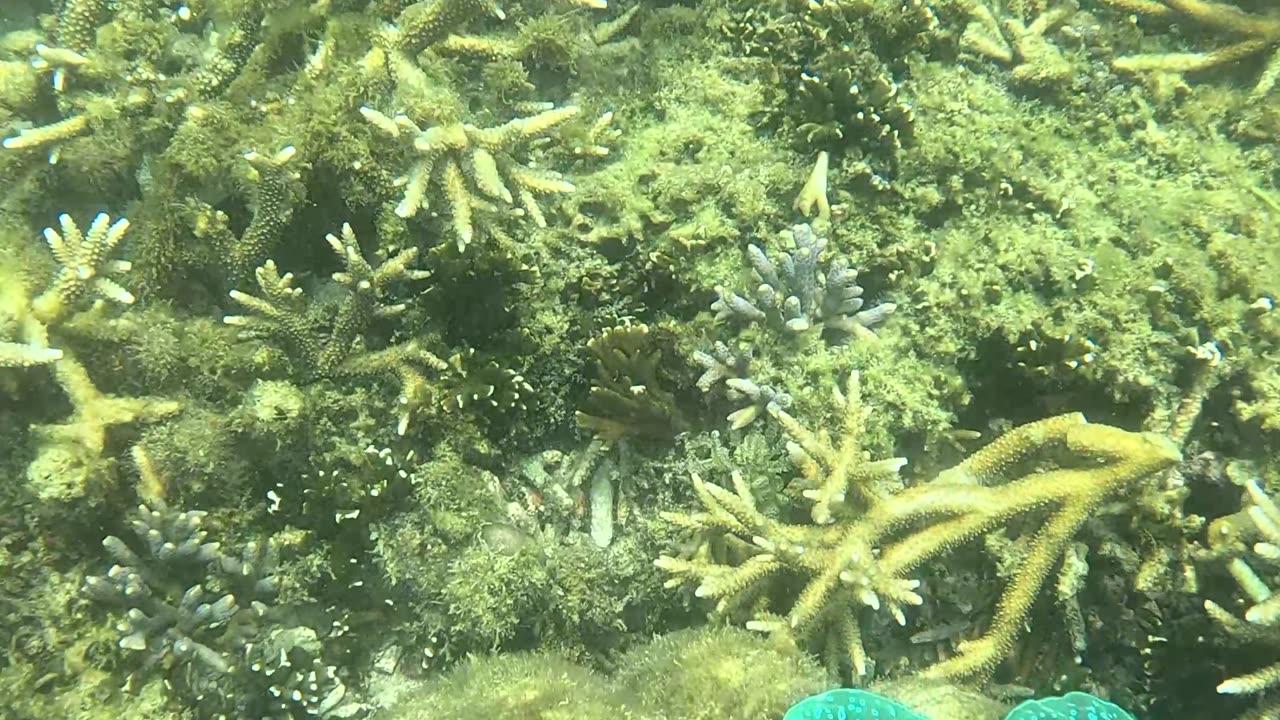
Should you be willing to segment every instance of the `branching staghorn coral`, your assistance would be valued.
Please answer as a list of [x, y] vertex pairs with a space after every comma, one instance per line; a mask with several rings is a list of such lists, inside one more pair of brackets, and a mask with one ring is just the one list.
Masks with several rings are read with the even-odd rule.
[[[108, 430], [114, 426], [155, 420], [177, 412], [179, 403], [155, 397], [119, 397], [100, 392], [69, 348], [50, 347], [52, 335], [79, 313], [88, 316], [88, 323], [102, 319], [107, 301], [129, 306], [135, 298], [114, 279], [130, 269], [130, 263], [109, 258], [130, 227], [126, 218], [113, 221], [104, 213], [95, 217], [86, 234], [68, 214], [59, 216], [61, 231], [46, 227], [43, 234], [59, 266], [47, 290], [30, 299], [17, 279], [5, 277], [5, 304], [0, 309], [0, 337], [9, 336], [0, 343], [0, 369], [52, 364], [54, 376], [72, 403], [73, 413], [65, 422], [34, 428], [43, 441], [26, 474], [33, 490], [41, 499], [61, 500], [79, 497], [108, 464], [104, 457]], [[96, 301], [86, 312], [86, 299]]]
[[[1228, 570], [1246, 597], [1242, 605], [1245, 609], [1243, 619], [1209, 598], [1204, 601], [1204, 608], [1232, 643], [1280, 648], [1280, 595], [1275, 594], [1276, 579], [1273, 572], [1265, 580], [1259, 573], [1259, 568], [1272, 566], [1280, 557], [1280, 508], [1255, 480], [1251, 479], [1244, 485], [1249, 505], [1237, 513], [1214, 520], [1210, 525], [1207, 536], [1208, 544], [1199, 554], [1201, 560], [1225, 562]], [[1273, 690], [1280, 685], [1280, 659], [1261, 669], [1225, 680], [1216, 687], [1219, 693], [1234, 695], [1262, 695], [1259, 704], [1246, 718], [1270, 718], [1280, 714], [1280, 699]]]
[[330, 233], [325, 240], [344, 265], [344, 270], [333, 275], [333, 280], [348, 290], [347, 294], [328, 333], [320, 332], [311, 317], [301, 289], [293, 287], [293, 273], [280, 274], [273, 260], [269, 260], [257, 269], [255, 275], [262, 297], [253, 296], [238, 290], [229, 291], [231, 298], [254, 313], [250, 315], [231, 315], [224, 318], [225, 323], [239, 327], [251, 336], [277, 338], [298, 351], [307, 371], [321, 377], [334, 375], [353, 353], [353, 346], [374, 319], [399, 315], [407, 307], [402, 303], [385, 303], [388, 294], [395, 284], [426, 279], [431, 273], [409, 268], [419, 254], [416, 248], [403, 249], [391, 257], [381, 256], [376, 267], [364, 258], [354, 231], [349, 224], [344, 224], [340, 238]]
[[[1019, 427], [929, 482], [903, 490], [896, 476], [906, 459], [868, 460], [858, 441], [866, 417], [855, 372], [838, 398], [844, 409], [839, 441], [808, 429], [781, 409], [769, 409], [790, 438], [789, 452], [802, 477], [803, 496], [812, 501], [813, 525], [786, 524], [761, 512], [741, 475], [733, 474], [731, 490], [694, 477], [694, 488], [703, 509], [694, 513], [668, 513], [667, 519], [699, 534], [701, 542], [691, 558], [662, 556], [656, 564], [673, 575], [669, 585], [694, 582], [697, 596], [717, 599], [717, 612], [747, 617], [750, 628], [804, 641], [851, 665], [857, 675], [867, 675], [870, 665], [857, 615], [861, 607], [886, 608], [903, 624], [906, 607], [924, 603], [913, 570], [1021, 517], [1048, 512], [1026, 545], [1026, 554], [997, 604], [991, 626], [982, 637], [960, 644], [956, 655], [927, 669], [926, 675], [946, 679], [987, 676], [1011, 650], [1044, 583], [1069, 546], [1078, 529], [1098, 506], [1128, 490], [1134, 483], [1175, 463], [1180, 454], [1161, 438], [1088, 423], [1080, 414], [1061, 415]], [[769, 604], [780, 583], [797, 580], [803, 587], [788, 608], [776, 610]], [[1053, 464], [1025, 475], [1012, 475], [1031, 458]]]
[[[137, 143], [143, 133], [137, 120], [158, 100], [175, 105], [214, 98], [225, 91], [245, 67], [254, 51], [263, 46], [263, 12], [255, 2], [231, 18], [203, 16], [205, 9], [200, 2], [182, 3], [178, 13], [164, 3], [119, 3], [102, 0], [68, 0], [57, 15], [43, 19], [55, 29], [50, 37], [34, 36], [29, 71], [49, 78], [53, 96], [19, 110], [32, 121], [16, 128], [17, 133], [3, 139], [3, 148], [18, 151], [45, 148], [50, 164], [60, 162], [61, 146], [89, 134], [105, 134], [107, 143]], [[102, 147], [86, 142], [76, 146], [90, 157]], [[157, 131], [159, 113], [150, 113], [147, 125], [149, 132]], [[47, 114], [47, 107], [57, 107], [57, 115]], [[173, 114], [164, 123], [172, 129]], [[122, 148], [112, 147], [108, 155]]]
[[598, 52], [621, 48], [623, 43], [617, 39], [641, 9], [641, 5], [633, 5], [616, 18], [590, 26], [584, 21], [577, 32], [568, 32], [565, 27], [566, 19], [563, 15], [547, 14], [522, 26], [514, 37], [491, 35], [451, 35], [432, 47], [438, 53], [491, 61], [499, 59], [516, 63], [521, 70], [531, 64], [563, 68], [574, 73], [586, 58]]
[[253, 151], [244, 154], [250, 168], [250, 178], [255, 186], [252, 219], [239, 239], [232, 243], [227, 261], [234, 278], [247, 277], [275, 247], [281, 233], [292, 216], [291, 185], [298, 180], [298, 174], [290, 169], [289, 165], [296, 155], [296, 148], [290, 144], [269, 157]]
[[385, 34], [384, 42], [397, 52], [411, 58], [430, 46], [442, 41], [454, 30], [473, 19], [488, 14], [504, 19], [505, 15], [498, 3], [491, 0], [426, 0], [408, 5], [397, 17]]
[[[492, 0], [426, 0], [409, 5], [399, 14], [392, 25], [385, 33], [384, 42], [396, 51], [410, 57], [415, 56], [430, 47], [440, 44], [446, 40], [460, 40], [450, 34], [472, 20], [485, 15], [491, 15], [501, 20], [507, 18], [499, 3]], [[568, 0], [569, 4], [595, 9], [602, 9], [608, 6], [606, 0]]]
[[68, 354], [54, 365], [55, 376], [67, 395], [74, 409], [72, 415], [61, 423], [35, 426], [34, 431], [42, 441], [36, 456], [27, 468], [27, 477], [32, 491], [44, 500], [67, 500], [80, 497], [110, 464], [106, 457], [108, 431], [115, 427], [135, 423], [153, 422], [178, 412], [181, 406], [178, 402], [156, 397], [122, 397], [103, 393], [92, 382], [85, 367]]
[[0, 341], [0, 367], [21, 367], [49, 363], [63, 357], [63, 350], [48, 347], [50, 328], [65, 319], [80, 299], [94, 295], [128, 305], [134, 298], [109, 276], [129, 271], [130, 264], [123, 261], [108, 260], [108, 256], [129, 229], [128, 221], [124, 217], [112, 224], [106, 214], [97, 215], [86, 237], [71, 217], [65, 214], [59, 217], [62, 232], [47, 227], [43, 233], [55, 258], [61, 265], [48, 289], [35, 298], [30, 298], [17, 278], [6, 278], [4, 304], [0, 309], [0, 331], [10, 338]]
[[828, 242], [827, 237], [817, 234], [810, 225], [797, 225], [781, 236], [789, 247], [773, 260], [757, 244], [748, 245], [748, 257], [758, 284], [753, 293], [754, 301], [722, 287], [715, 288], [719, 299], [711, 306], [718, 320], [734, 320], [763, 325], [782, 334], [796, 336], [813, 331], [837, 342], [852, 336], [869, 333], [871, 328], [882, 322], [896, 309], [896, 305], [887, 303], [863, 310], [863, 288], [857, 284], [857, 271], [850, 269], [844, 257], [828, 261], [824, 273], [820, 265], [820, 257]]
[[970, 0], [967, 8], [971, 18], [961, 39], [962, 47], [1012, 67], [1011, 74], [1016, 81], [1035, 86], [1060, 86], [1070, 82], [1074, 70], [1058, 48], [1045, 37], [1071, 18], [1079, 10], [1076, 0], [1066, 0], [1046, 9], [1029, 22], [1013, 14], [1006, 13], [1002, 3], [983, 0]]
[[321, 317], [316, 307], [309, 305], [301, 288], [294, 287], [292, 273], [281, 274], [271, 259], [255, 271], [260, 296], [232, 289], [229, 296], [252, 314], [225, 316], [223, 322], [241, 328], [247, 336], [274, 339], [290, 350], [304, 375], [313, 378], [393, 373], [401, 380], [399, 434], [404, 435], [414, 414], [433, 404], [455, 410], [481, 401], [493, 406], [519, 406], [531, 389], [520, 375], [490, 363], [475, 369], [466, 365], [474, 350], [454, 354], [446, 361], [416, 340], [373, 351], [364, 348], [364, 333], [375, 320], [400, 315], [408, 305], [386, 301], [395, 284], [426, 279], [431, 273], [410, 268], [418, 253], [416, 248], [403, 249], [389, 257], [380, 252], [376, 266], [364, 257], [353, 229], [344, 223], [340, 237], [330, 234], [325, 238], [345, 267], [331, 278], [348, 292], [331, 319]]
[[65, 214], [58, 217], [62, 233], [47, 227], [43, 234], [55, 258], [61, 265], [50, 288], [33, 300], [31, 309], [35, 318], [46, 325], [53, 325], [66, 318], [76, 302], [84, 297], [95, 297], [125, 305], [133, 304], [134, 297], [110, 277], [130, 271], [132, 265], [126, 261], [109, 260], [108, 255], [114, 250], [130, 227], [127, 218], [121, 218], [112, 223], [104, 212], [95, 217], [87, 234], [83, 233], [71, 217]]
[[733, 429], [740, 429], [749, 425], [766, 412], [769, 407], [776, 406], [784, 409], [790, 406], [792, 400], [789, 395], [767, 384], [761, 385], [749, 378], [750, 348], [742, 353], [734, 353], [725, 343], [717, 341], [710, 352], [695, 351], [691, 358], [705, 369], [696, 382], [696, 386], [705, 393], [721, 382], [725, 384], [727, 397], [730, 401], [741, 406], [726, 417]]
[[1250, 94], [1252, 98], [1258, 99], [1268, 94], [1280, 78], [1280, 14], [1250, 14], [1230, 3], [1205, 0], [1103, 0], [1120, 10], [1146, 17], [1165, 19], [1172, 21], [1188, 20], [1210, 31], [1217, 31], [1237, 38], [1231, 44], [1208, 52], [1190, 53], [1145, 53], [1117, 58], [1112, 64], [1118, 69], [1133, 72], [1162, 72], [1177, 73], [1194, 72], [1232, 64], [1257, 55], [1269, 54], [1263, 70]]
[[750, 298], [717, 285], [718, 299], [710, 306], [719, 321], [732, 321], [747, 328], [734, 348], [719, 341], [708, 351], [696, 351], [692, 357], [705, 371], [696, 383], [704, 393], [723, 381], [729, 398], [738, 408], [726, 417], [735, 430], [746, 426], [762, 415], [769, 406], [788, 407], [792, 397], [774, 387], [775, 377], [753, 375], [748, 368], [756, 349], [779, 337], [788, 352], [798, 344], [821, 341], [840, 346], [851, 339], [866, 340], [875, 338], [872, 328], [884, 321], [897, 309], [894, 303], [884, 303], [864, 310], [863, 288], [857, 283], [857, 271], [849, 268], [846, 259], [822, 257], [829, 240], [805, 223], [779, 234], [784, 251], [772, 258], [757, 244], [748, 245], [748, 256], [756, 286]]
[[[349, 717], [352, 707], [342, 708], [348, 691], [335, 666], [322, 663], [322, 644], [315, 630], [305, 626], [285, 624], [276, 610], [276, 551], [270, 543], [250, 542], [233, 552], [207, 540], [203, 512], [169, 510], [157, 496], [151, 499], [155, 507], [140, 506], [130, 524], [135, 537], [130, 541], [108, 535], [101, 544], [115, 563], [105, 575], [86, 577], [83, 590], [89, 596], [122, 612], [120, 649], [140, 655], [127, 684], [136, 690], [153, 673], [163, 673], [168, 685], [203, 718], [258, 717], [282, 720], [297, 717]], [[144, 487], [161, 488], [167, 485], [140, 445], [132, 451]]]
[[858, 0], [763, 3], [736, 0], [727, 4], [734, 10], [720, 29], [747, 55], [763, 58], [771, 65], [766, 72], [778, 74], [786, 90], [775, 91], [765, 107], [765, 122], [781, 129], [803, 150], [830, 153], [820, 164], [834, 163], [835, 171], [865, 179], [874, 190], [888, 189], [898, 170], [898, 153], [911, 142], [914, 115], [908, 93], [900, 92], [910, 71], [907, 59], [928, 45], [939, 22], [925, 0], [887, 3]]
[[[505, 20], [505, 13], [494, 0], [428, 0], [408, 5], [382, 35], [381, 42], [361, 63], [369, 68], [383, 68], [395, 83], [395, 112], [388, 114], [367, 105], [359, 109], [365, 120], [400, 145], [400, 149], [409, 156], [408, 170], [394, 182], [404, 190], [395, 212], [402, 217], [413, 217], [431, 204], [430, 193], [437, 189], [448, 208], [457, 247], [463, 251], [479, 230], [474, 217], [478, 211], [501, 212], [530, 217], [541, 228], [547, 223], [535, 196], [573, 191], [574, 186], [554, 171], [537, 169], [530, 150], [580, 112], [577, 106], [554, 107], [551, 103], [515, 103], [516, 112], [524, 114], [499, 125], [483, 128], [465, 120], [467, 111], [458, 96], [442, 91], [418, 64], [419, 55], [436, 53], [472, 55], [495, 61], [519, 53], [509, 39], [458, 34], [466, 24], [487, 14]], [[590, 131], [575, 133], [590, 140], [571, 145], [578, 154], [598, 156], [607, 153], [605, 130], [612, 116], [607, 112]], [[604, 0], [572, 0], [572, 4], [593, 8], [606, 8]], [[621, 25], [599, 37], [605, 43]]]
[[[88, 118], [82, 115], [77, 115], [45, 125], [20, 129], [17, 135], [5, 138], [2, 143], [5, 149], [20, 150], [55, 145], [88, 132], [89, 128]], [[56, 163], [57, 154], [56, 149], [48, 155], [51, 164]]]
[[405, 188], [404, 195], [395, 212], [402, 217], [412, 217], [428, 205], [427, 195], [430, 186], [437, 185], [443, 193], [450, 209], [457, 247], [462, 252], [475, 235], [474, 212], [478, 209], [493, 210], [519, 203], [518, 213], [527, 214], [539, 227], [546, 227], [545, 218], [536, 200], [536, 195], [571, 192], [575, 187], [555, 172], [538, 170], [517, 160], [514, 154], [536, 138], [548, 135], [580, 112], [574, 105], [560, 108], [545, 107], [535, 115], [514, 119], [496, 127], [480, 128], [464, 122], [424, 129], [403, 113], [390, 117], [369, 107], [361, 107], [361, 113], [371, 124], [392, 138], [403, 138], [412, 149], [415, 159], [408, 173], [399, 181]]

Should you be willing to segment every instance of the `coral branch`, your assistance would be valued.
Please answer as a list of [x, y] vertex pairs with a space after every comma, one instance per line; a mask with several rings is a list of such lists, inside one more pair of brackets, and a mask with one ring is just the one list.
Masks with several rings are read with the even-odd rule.
[[1117, 58], [1113, 63], [1115, 68], [1130, 72], [1161, 72], [1178, 73], [1198, 71], [1235, 63], [1258, 54], [1270, 54], [1263, 71], [1250, 94], [1255, 100], [1270, 92], [1280, 78], [1280, 17], [1250, 14], [1231, 4], [1196, 0], [1103, 0], [1107, 3], [1127, 12], [1173, 20], [1184, 18], [1209, 30], [1237, 36], [1236, 40], [1224, 47], [1201, 53], [1145, 53]]
[[[1087, 423], [1079, 413], [1055, 417], [1019, 428], [927, 483], [902, 491], [895, 475], [906, 460], [870, 461], [857, 445], [864, 416], [855, 373], [841, 398], [844, 406], [842, 440], [834, 444], [824, 432], [813, 432], [778, 408], [770, 411], [793, 441], [788, 448], [805, 481], [805, 497], [812, 500], [815, 525], [792, 525], [770, 518], [757, 509], [745, 483], [735, 474], [733, 491], [694, 478], [694, 488], [704, 512], [667, 514], [668, 520], [699, 532], [704, 540], [691, 558], [661, 557], [656, 564], [678, 579], [696, 582], [698, 596], [716, 598], [721, 614], [748, 607], [748, 627], [824, 645], [827, 657], [847, 657], [856, 674], [867, 674], [870, 665], [854, 614], [859, 607], [886, 608], [899, 623], [905, 623], [905, 608], [920, 604], [919, 581], [909, 576], [925, 563], [1029, 514], [1049, 515], [1029, 539], [1029, 550], [997, 604], [994, 621], [984, 636], [961, 645], [956, 655], [930, 668], [925, 674], [939, 678], [984, 677], [1010, 652], [1045, 581], [1083, 522], [1105, 501], [1124, 492], [1137, 481], [1174, 464], [1180, 453], [1164, 438]], [[802, 588], [783, 615], [774, 614], [761, 598], [771, 598], [783, 585], [772, 584], [775, 578], [799, 579]], [[1049, 468], [1011, 477], [1020, 460], [1036, 457]], [[716, 548], [734, 548], [728, 557], [718, 557]]]
[[411, 217], [427, 206], [427, 191], [433, 185], [438, 185], [448, 202], [458, 250], [462, 252], [475, 236], [474, 210], [520, 205], [517, 213], [528, 215], [539, 227], [545, 227], [546, 221], [536, 199], [538, 195], [572, 192], [575, 186], [554, 172], [534, 169], [516, 159], [515, 154], [535, 139], [549, 134], [580, 113], [577, 106], [558, 108], [548, 107], [535, 115], [513, 119], [501, 125], [485, 128], [459, 123], [422, 129], [411, 119], [403, 114], [390, 117], [372, 108], [362, 107], [359, 111], [367, 121], [389, 137], [410, 139], [415, 159], [408, 173], [397, 182], [404, 187], [404, 195], [395, 212], [402, 217]]
[[86, 296], [94, 296], [124, 304], [134, 303], [134, 296], [108, 276], [126, 272], [132, 268], [130, 262], [109, 260], [107, 256], [114, 250], [129, 228], [129, 221], [122, 217], [112, 224], [109, 216], [104, 213], [95, 217], [87, 234], [83, 233], [72, 218], [65, 214], [58, 217], [62, 233], [50, 228], [44, 229], [44, 236], [57, 261], [62, 265], [49, 288], [32, 302], [32, 313], [41, 323], [54, 324], [65, 318], [79, 299]]

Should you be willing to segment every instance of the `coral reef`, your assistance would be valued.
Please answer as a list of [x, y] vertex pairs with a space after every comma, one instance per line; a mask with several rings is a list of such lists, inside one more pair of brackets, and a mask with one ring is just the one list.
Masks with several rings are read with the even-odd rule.
[[968, 5], [972, 20], [966, 28], [960, 44], [967, 49], [1010, 66], [1011, 76], [1017, 82], [1034, 86], [1060, 87], [1069, 84], [1074, 75], [1074, 68], [1063, 56], [1058, 47], [1048, 41], [1046, 36], [1059, 28], [1078, 10], [1078, 3], [1072, 0], [1051, 6], [1028, 23], [1016, 17], [1000, 16], [998, 10], [982, 0], [975, 0]]
[[[112, 278], [130, 270], [131, 264], [108, 258], [130, 226], [124, 217], [112, 223], [108, 215], [99, 213], [85, 234], [68, 214], [60, 215], [61, 232], [47, 227], [43, 235], [59, 267], [47, 289], [32, 298], [25, 294], [22, 281], [13, 275], [7, 278], [11, 294], [0, 316], [13, 339], [0, 343], [0, 368], [22, 368], [51, 363], [54, 377], [72, 405], [71, 415], [63, 422], [33, 427], [41, 442], [39, 451], [26, 470], [28, 482], [37, 495], [48, 500], [73, 499], [102, 488], [102, 477], [109, 463], [107, 452], [107, 431], [116, 426], [157, 420], [179, 411], [179, 402], [153, 397], [119, 397], [101, 392], [70, 348], [49, 347], [59, 341], [59, 330], [84, 316], [103, 317], [106, 301], [128, 306], [136, 298]], [[84, 307], [88, 299], [96, 301], [91, 308]]]
[[717, 340], [709, 350], [693, 350], [691, 359], [705, 370], [695, 383], [705, 394], [722, 384], [728, 400], [737, 408], [726, 417], [734, 429], [746, 427], [771, 407], [788, 408], [794, 400], [791, 394], [778, 389], [794, 378], [797, 367], [791, 356], [799, 348], [809, 357], [836, 359], [846, 345], [875, 346], [877, 339], [873, 329], [886, 321], [898, 307], [892, 301], [865, 308], [864, 289], [858, 282], [858, 272], [850, 268], [847, 258], [826, 252], [830, 240], [809, 225], [797, 225], [777, 235], [783, 251], [772, 258], [757, 244], [748, 244], [746, 252], [756, 289], [745, 295], [717, 285], [717, 300], [710, 305], [717, 321], [737, 331], [735, 341]]
[[[0, 643], [5, 718], [351, 717], [391, 711], [380, 685], [412, 685], [445, 716], [780, 717], [792, 701], [864, 674], [972, 699], [943, 680], [979, 678], [1004, 701], [1080, 688], [1150, 719], [1274, 715], [1270, 500], [1280, 466], [1280, 193], [1277, 189], [1276, 15], [1264, 0], [616, 0], [16, 0], [0, 5], [0, 472]], [[768, 638], [707, 622], [714, 605]]]
[[[1274, 560], [1280, 553], [1280, 509], [1254, 478], [1244, 484], [1249, 504], [1237, 513], [1215, 519], [1208, 529], [1208, 545], [1199, 552], [1202, 560], [1223, 563], [1245, 597], [1243, 619], [1210, 598], [1204, 601], [1204, 609], [1233, 645], [1265, 646], [1274, 650], [1279, 639], [1275, 626], [1280, 617], [1276, 611], [1276, 597], [1271, 588], [1275, 581], [1268, 573], [1268, 580], [1259, 574], [1259, 561]], [[1266, 718], [1280, 711], [1280, 703], [1271, 691], [1280, 681], [1280, 661], [1222, 681], [1216, 688], [1219, 693], [1231, 695], [1261, 695], [1260, 701], [1247, 717]]]
[[384, 302], [396, 284], [426, 279], [430, 272], [410, 269], [417, 255], [417, 248], [403, 249], [391, 257], [379, 257], [376, 268], [368, 262], [349, 223], [343, 225], [341, 239], [331, 233], [325, 237], [330, 247], [341, 260], [345, 269], [332, 275], [332, 280], [347, 291], [328, 328], [321, 331], [318, 313], [308, 307], [301, 289], [292, 286], [293, 274], [281, 274], [271, 259], [254, 272], [262, 297], [232, 290], [229, 296], [255, 314], [225, 316], [222, 321], [241, 329], [247, 337], [275, 338], [292, 351], [301, 375], [312, 378], [379, 373], [393, 373], [400, 381], [398, 434], [404, 435], [412, 418], [426, 407], [457, 409], [482, 401], [494, 407], [519, 406], [522, 395], [533, 391], [520, 375], [492, 364], [477, 369], [466, 366], [474, 350], [455, 354], [446, 361], [415, 340], [374, 351], [361, 348], [361, 338], [375, 321], [403, 314], [407, 304]]
[[536, 201], [536, 194], [571, 192], [575, 187], [555, 173], [540, 172], [513, 159], [513, 151], [549, 133], [579, 113], [579, 107], [547, 108], [535, 115], [513, 119], [499, 126], [483, 128], [461, 123], [422, 129], [403, 113], [391, 118], [371, 108], [363, 107], [359, 110], [366, 120], [391, 138], [400, 138], [402, 131], [415, 152], [415, 161], [408, 174], [396, 182], [405, 186], [404, 197], [395, 209], [398, 216], [411, 218], [426, 206], [426, 194], [430, 184], [438, 185], [448, 202], [458, 251], [463, 252], [475, 234], [473, 216], [476, 209], [497, 210], [494, 200], [509, 206], [518, 198], [521, 209], [540, 227], [546, 227], [546, 220]]
[[673, 395], [663, 387], [657, 372], [662, 351], [647, 349], [649, 329], [646, 325], [625, 324], [607, 330], [600, 336], [591, 340], [588, 346], [597, 361], [597, 383], [592, 386], [586, 411], [579, 411], [576, 415], [579, 425], [592, 431], [599, 439], [613, 441], [629, 435], [656, 438], [670, 437], [684, 429], [687, 423], [680, 417]]
[[319, 335], [311, 326], [301, 288], [292, 287], [293, 274], [281, 275], [274, 262], [269, 260], [254, 272], [262, 298], [232, 289], [230, 298], [252, 311], [253, 315], [230, 315], [223, 318], [224, 323], [238, 327], [248, 336], [277, 338], [300, 354], [300, 365], [307, 372], [323, 377], [338, 372], [352, 351], [352, 346], [375, 319], [396, 316], [407, 308], [403, 303], [387, 304], [383, 300], [396, 283], [427, 279], [429, 272], [409, 269], [418, 254], [417, 248], [406, 249], [389, 258], [380, 258], [376, 268], [364, 258], [354, 232], [349, 224], [344, 224], [341, 238], [332, 234], [325, 236], [329, 246], [341, 260], [345, 269], [333, 275], [333, 280], [347, 290], [346, 298], [337, 311], [331, 332]]
[[728, 3], [733, 10], [720, 25], [723, 32], [747, 55], [760, 57], [768, 63], [766, 72], [780, 76], [764, 119], [803, 148], [835, 154], [841, 171], [863, 180], [874, 190], [888, 190], [898, 171], [898, 155], [913, 140], [914, 106], [903, 86], [910, 71], [910, 57], [930, 45], [939, 22], [930, 4], [913, 0], [901, 3], [878, 2]]
[[772, 331], [799, 334], [811, 331], [836, 338], [857, 335], [884, 321], [897, 307], [889, 302], [862, 311], [864, 289], [857, 284], [857, 271], [850, 269], [843, 258], [830, 261], [825, 273], [819, 271], [819, 259], [828, 243], [827, 238], [817, 234], [809, 225], [797, 225], [783, 235], [783, 242], [794, 248], [786, 250], [775, 264], [758, 245], [748, 245], [748, 257], [758, 284], [755, 291], [756, 303], [724, 288], [715, 288], [719, 298], [711, 307], [718, 320], [732, 320], [767, 325]]
[[[8, 367], [21, 367], [52, 362], [63, 357], [63, 351], [47, 346], [50, 328], [62, 324], [74, 310], [81, 310], [80, 301], [89, 298], [112, 301], [124, 305], [132, 304], [135, 297], [110, 277], [129, 271], [132, 267], [128, 262], [107, 259], [129, 229], [129, 221], [123, 217], [113, 223], [108, 215], [100, 214], [95, 218], [86, 236], [69, 214], [58, 217], [62, 233], [47, 227], [42, 234], [60, 267], [46, 290], [34, 298], [10, 298], [6, 313], [6, 323], [18, 337], [4, 343], [1, 365]], [[19, 293], [21, 286], [17, 279], [11, 277], [10, 281]]]

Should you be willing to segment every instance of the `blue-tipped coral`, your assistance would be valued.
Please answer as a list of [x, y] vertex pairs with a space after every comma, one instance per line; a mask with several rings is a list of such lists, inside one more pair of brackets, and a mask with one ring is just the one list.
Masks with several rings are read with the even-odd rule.
[[809, 697], [792, 706], [785, 714], [783, 720], [929, 720], [924, 717], [893, 701], [871, 692], [853, 689], [836, 689]]
[[1087, 693], [1079, 692], [1072, 692], [1065, 695], [1036, 700], [1025, 701], [1017, 706], [1006, 716], [1004, 720], [1135, 720], [1134, 716], [1115, 705]]

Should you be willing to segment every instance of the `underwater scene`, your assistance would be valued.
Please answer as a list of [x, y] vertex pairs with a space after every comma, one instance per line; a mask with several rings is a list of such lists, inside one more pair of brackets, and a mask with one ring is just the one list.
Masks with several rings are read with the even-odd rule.
[[0, 720], [1280, 720], [1280, 462], [1280, 3], [1268, 0], [0, 0]]

